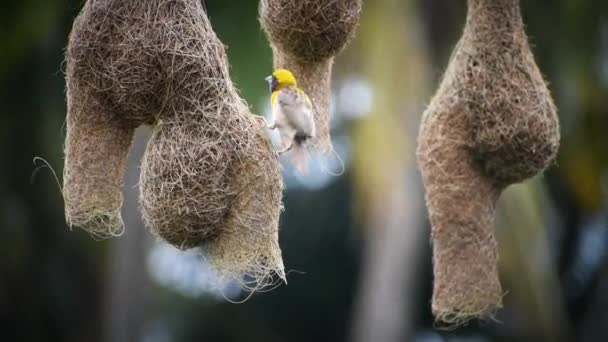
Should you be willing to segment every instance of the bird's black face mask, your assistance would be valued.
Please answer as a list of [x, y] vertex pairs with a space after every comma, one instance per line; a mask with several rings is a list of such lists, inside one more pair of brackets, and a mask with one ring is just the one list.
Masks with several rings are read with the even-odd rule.
[[274, 92], [276, 89], [278, 85], [278, 81], [277, 81], [276, 77], [272, 76], [268, 76], [265, 80], [268, 82], [269, 86], [271, 92]]

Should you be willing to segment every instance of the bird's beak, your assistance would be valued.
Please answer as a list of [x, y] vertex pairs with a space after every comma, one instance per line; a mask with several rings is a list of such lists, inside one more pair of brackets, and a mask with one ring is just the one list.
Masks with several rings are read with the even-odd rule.
[[272, 75], [265, 78], [265, 81], [268, 82], [269, 88], [271, 92], [274, 90], [275, 80], [273, 76]]

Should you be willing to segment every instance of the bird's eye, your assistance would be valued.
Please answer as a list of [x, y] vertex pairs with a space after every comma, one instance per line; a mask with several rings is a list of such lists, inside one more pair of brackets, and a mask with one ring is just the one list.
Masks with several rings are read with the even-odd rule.
[[273, 76], [271, 82], [270, 86], [271, 90], [271, 91], [275, 91], [276, 90], [278, 86], [278, 82], [277, 78]]

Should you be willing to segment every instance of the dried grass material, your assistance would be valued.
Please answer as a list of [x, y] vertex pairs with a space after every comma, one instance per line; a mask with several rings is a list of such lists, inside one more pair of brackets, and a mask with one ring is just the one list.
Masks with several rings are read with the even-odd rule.
[[298, 81], [298, 85], [310, 96], [314, 106], [314, 114], [317, 136], [311, 141], [311, 146], [321, 153], [325, 153], [331, 150], [331, 145], [329, 121], [330, 117], [329, 108], [331, 71], [334, 58], [348, 43], [353, 37], [358, 23], [361, 10], [361, 0], [261, 0], [260, 5], [260, 20], [263, 28], [271, 44], [273, 51], [275, 69], [284, 68], [292, 71]]
[[273, 275], [277, 275], [280, 279], [285, 280], [281, 251], [278, 244], [278, 229], [261, 229], [257, 227], [278, 227], [279, 216], [275, 208], [282, 208], [282, 183], [276, 181], [281, 178], [281, 171], [274, 156], [269, 156], [264, 153], [271, 145], [270, 141], [258, 140], [254, 147], [253, 155], [266, 156], [259, 160], [242, 160], [236, 169], [238, 174], [255, 175], [257, 177], [237, 177], [235, 186], [237, 193], [231, 209], [226, 218], [222, 232], [215, 241], [207, 245], [206, 254], [224, 278], [242, 280], [243, 287], [247, 289], [265, 288], [274, 284]]
[[541, 172], [555, 160], [559, 144], [559, 125], [554, 104], [542, 76], [535, 63], [525, 34], [518, 0], [468, 0], [468, 15], [464, 33], [454, 52], [440, 87], [424, 115], [419, 137], [418, 158], [426, 190], [426, 200], [433, 229], [434, 267], [435, 280], [432, 308], [437, 321], [458, 326], [472, 318], [489, 318], [502, 304], [502, 292], [496, 268], [497, 250], [493, 227], [496, 201], [505, 187]]
[[[273, 273], [285, 277], [278, 242], [278, 220], [281, 209], [282, 182], [278, 160], [264, 134], [262, 118], [252, 115], [231, 82], [224, 47], [213, 31], [199, 0], [88, 0], [75, 22], [67, 54], [68, 101], [68, 137], [66, 167], [66, 186], [74, 196], [66, 196], [67, 208], [78, 207], [85, 216], [106, 208], [120, 209], [120, 192], [124, 163], [133, 129], [142, 124], [156, 125], [143, 159], [140, 183], [141, 207], [146, 225], [157, 235], [179, 248], [201, 247], [208, 252], [207, 259], [226, 277], [254, 276], [263, 285]], [[113, 185], [104, 192], [99, 191], [105, 184]], [[96, 149], [93, 155], [83, 155], [90, 149]], [[76, 167], [84, 162], [86, 169]], [[82, 207], [91, 201], [94, 205]]]
[[124, 227], [121, 212], [123, 198], [121, 190], [123, 183], [128, 151], [134, 136], [135, 126], [112, 113], [98, 103], [88, 90], [83, 89], [81, 81], [74, 74], [74, 65], [70, 59], [67, 66], [68, 82], [68, 113], [66, 123], [65, 159], [63, 195], [64, 196], [66, 221], [70, 227], [80, 227], [91, 233], [95, 237], [101, 239], [122, 234]]

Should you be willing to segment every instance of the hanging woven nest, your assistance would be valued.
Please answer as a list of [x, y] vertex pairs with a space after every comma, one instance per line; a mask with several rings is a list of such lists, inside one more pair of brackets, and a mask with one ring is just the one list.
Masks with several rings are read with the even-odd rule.
[[531, 52], [520, 13], [519, 0], [469, 0], [467, 20], [463, 35], [456, 47], [439, 89], [424, 114], [420, 130], [417, 155], [423, 178], [431, 223], [434, 258], [434, 286], [432, 309], [437, 320], [452, 325], [459, 325], [473, 318], [489, 318], [502, 304], [503, 291], [500, 284], [497, 269], [497, 244], [494, 234], [494, 219], [496, 202], [501, 193], [508, 185], [522, 181], [541, 172], [555, 161], [560, 139], [558, 119], [553, 101]]
[[361, 10], [361, 0], [261, 0], [260, 5], [260, 18], [261, 24], [272, 46], [275, 69], [287, 69], [293, 72], [300, 86], [310, 97], [313, 103], [315, 125], [317, 134], [311, 145], [317, 152], [326, 153], [332, 149], [329, 124], [330, 116], [331, 72], [334, 58], [348, 43], [353, 37], [358, 23]]
[[102, 237], [116, 235], [124, 229], [120, 213], [122, 202], [121, 192], [127, 156], [135, 128], [144, 124], [153, 125], [153, 133], [142, 161], [140, 185], [141, 195], [140, 201], [145, 223], [153, 233], [181, 249], [200, 247], [209, 261], [224, 277], [239, 280], [246, 276], [250, 286], [269, 284], [274, 273], [284, 278], [283, 264], [278, 243], [278, 225], [283, 185], [278, 160], [264, 132], [264, 120], [251, 114], [230, 80], [224, 47], [213, 31], [199, 0], [88, 0], [75, 21], [66, 55], [68, 112], [65, 151], [64, 192], [67, 222]]

